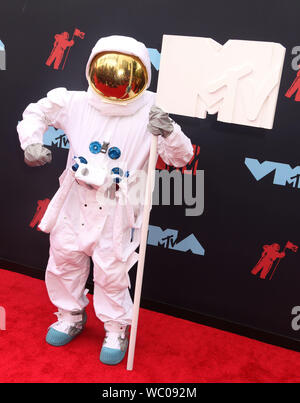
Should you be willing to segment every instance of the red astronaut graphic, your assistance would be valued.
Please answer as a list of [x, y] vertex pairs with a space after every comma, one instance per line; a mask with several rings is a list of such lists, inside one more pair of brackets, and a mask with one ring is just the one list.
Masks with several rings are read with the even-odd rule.
[[74, 31], [73, 35], [71, 40], [69, 40], [69, 34], [68, 32], [64, 32], [60, 34], [56, 34], [55, 36], [55, 40], [53, 48], [49, 57], [46, 62], [46, 65], [49, 66], [54, 62], [54, 66], [53, 64], [54, 69], [58, 70], [64, 56], [64, 54], [67, 48], [68, 48], [68, 50], [62, 68], [63, 71], [67, 59], [69, 54], [70, 49], [74, 44], [74, 37], [78, 37], [82, 39], [84, 39], [85, 33], [76, 28]]
[[[50, 202], [50, 198], [49, 200], [48, 198], [43, 200], [38, 200], [37, 204], [37, 208], [33, 218], [30, 223], [29, 226], [32, 228], [39, 225]], [[41, 231], [39, 230], [41, 229], [37, 228], [38, 231]]]
[[[200, 150], [200, 146], [193, 144], [193, 156], [189, 162], [188, 163], [188, 164], [181, 168], [175, 168], [183, 173], [191, 174], [196, 175], [199, 159]], [[158, 156], [156, 167], [156, 169], [161, 170], [166, 170], [170, 171], [171, 167], [166, 164], [161, 158], [162, 157]]]
[[264, 245], [262, 254], [260, 259], [256, 265], [251, 272], [254, 276], [260, 273], [260, 278], [265, 279], [272, 267], [274, 262], [277, 260], [276, 264], [269, 279], [271, 280], [277, 268], [279, 263], [286, 255], [285, 251], [288, 249], [294, 252], [297, 252], [299, 246], [294, 245], [292, 242], [288, 241], [285, 246], [282, 252], [280, 252], [280, 246], [278, 243], [274, 243], [271, 245]]
[[300, 100], [300, 91], [299, 93], [300, 87], [300, 68], [297, 73], [297, 75], [293, 82], [291, 86], [287, 91], [285, 95], [286, 97], [291, 98], [294, 93], [296, 93], [294, 98], [296, 102], [299, 102]]

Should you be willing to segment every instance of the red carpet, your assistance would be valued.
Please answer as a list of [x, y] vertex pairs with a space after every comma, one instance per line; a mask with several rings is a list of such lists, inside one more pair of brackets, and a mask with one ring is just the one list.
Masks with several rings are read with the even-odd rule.
[[44, 282], [29, 277], [0, 269], [0, 305], [6, 309], [6, 330], [0, 331], [0, 382], [125, 382], [129, 383], [140, 382], [300, 382], [300, 357], [299, 353], [261, 343], [250, 339], [183, 320], [141, 309], [134, 370], [130, 372], [126, 371], [126, 361], [122, 362], [119, 366], [111, 367], [101, 364], [98, 358], [104, 332], [101, 324], [96, 318], [91, 304], [87, 307], [88, 321], [85, 332], [65, 347], [57, 348], [47, 345], [44, 340], [47, 327], [55, 320], [54, 309], [47, 296]]

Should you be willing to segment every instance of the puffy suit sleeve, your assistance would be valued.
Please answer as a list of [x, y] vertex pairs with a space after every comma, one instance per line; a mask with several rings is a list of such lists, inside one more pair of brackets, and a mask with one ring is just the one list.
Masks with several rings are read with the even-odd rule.
[[185, 166], [189, 162], [193, 156], [193, 148], [192, 144], [190, 140], [182, 131], [179, 125], [173, 122], [174, 130], [168, 137], [159, 136], [158, 141], [158, 153], [167, 165], [171, 165], [178, 168]]
[[64, 130], [67, 123], [67, 108], [71, 95], [65, 88], [56, 88], [47, 93], [47, 97], [41, 99], [36, 103], [30, 103], [23, 113], [23, 120], [18, 124], [17, 129], [21, 146], [23, 150], [30, 144], [38, 143], [43, 144], [43, 136], [49, 126], [54, 126], [55, 128]]

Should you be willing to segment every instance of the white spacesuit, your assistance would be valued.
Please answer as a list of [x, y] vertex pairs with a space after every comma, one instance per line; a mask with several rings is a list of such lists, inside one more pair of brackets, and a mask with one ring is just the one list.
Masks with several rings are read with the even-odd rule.
[[[53, 345], [65, 345], [83, 330], [86, 319], [85, 308], [88, 303], [85, 287], [90, 267], [90, 257], [94, 264], [94, 306], [97, 317], [104, 323], [106, 335], [101, 354], [101, 361], [108, 364], [115, 364], [121, 361], [126, 352], [128, 327], [131, 323], [132, 303], [128, 289], [130, 285], [128, 272], [138, 259], [138, 255], [135, 251], [139, 243], [142, 209], [118, 201], [124, 200], [136, 172], [140, 170], [147, 172], [147, 167], [152, 133], [158, 136], [158, 152], [166, 163], [178, 167], [186, 165], [193, 156], [193, 148], [190, 141], [182, 132], [179, 126], [168, 118], [167, 114], [155, 107], [155, 94], [147, 90], [151, 79], [151, 66], [147, 49], [143, 44], [132, 38], [120, 36], [112, 36], [99, 40], [93, 49], [86, 67], [86, 76], [89, 82], [88, 91], [69, 91], [64, 88], [58, 88], [49, 92], [46, 97], [27, 107], [17, 128], [27, 164], [32, 166], [41, 165], [51, 160], [51, 152], [42, 146], [44, 133], [49, 125], [63, 130], [69, 139], [70, 149], [66, 168], [60, 179], [60, 187], [50, 204], [39, 227], [50, 234], [50, 255], [46, 273], [46, 284], [50, 299], [58, 309], [58, 321], [49, 327], [46, 341]], [[107, 52], [134, 56], [146, 69], [147, 82], [142, 91], [131, 99], [106, 98], [104, 93], [97, 92], [91, 81], [91, 64], [97, 55]], [[103, 167], [118, 176], [116, 182], [119, 189], [112, 193], [116, 201], [115, 205], [99, 204], [98, 189], [76, 180], [76, 171], [79, 165], [75, 163], [74, 158], [94, 169]], [[170, 131], [166, 130], [166, 121]]]

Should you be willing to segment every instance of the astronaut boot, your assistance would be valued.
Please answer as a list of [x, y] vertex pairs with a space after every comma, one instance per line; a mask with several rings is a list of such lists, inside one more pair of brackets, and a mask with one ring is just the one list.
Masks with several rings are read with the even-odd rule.
[[46, 337], [46, 342], [53, 346], [62, 346], [68, 343], [81, 333], [84, 328], [87, 318], [85, 310], [79, 311], [72, 311], [72, 312], [59, 309], [60, 310], [54, 314], [58, 317], [58, 321], [52, 324], [48, 329]]
[[110, 365], [115, 365], [121, 362], [125, 356], [128, 345], [129, 326], [113, 321], [104, 322], [104, 326], [106, 333], [103, 343], [100, 355], [100, 361], [105, 364]]

